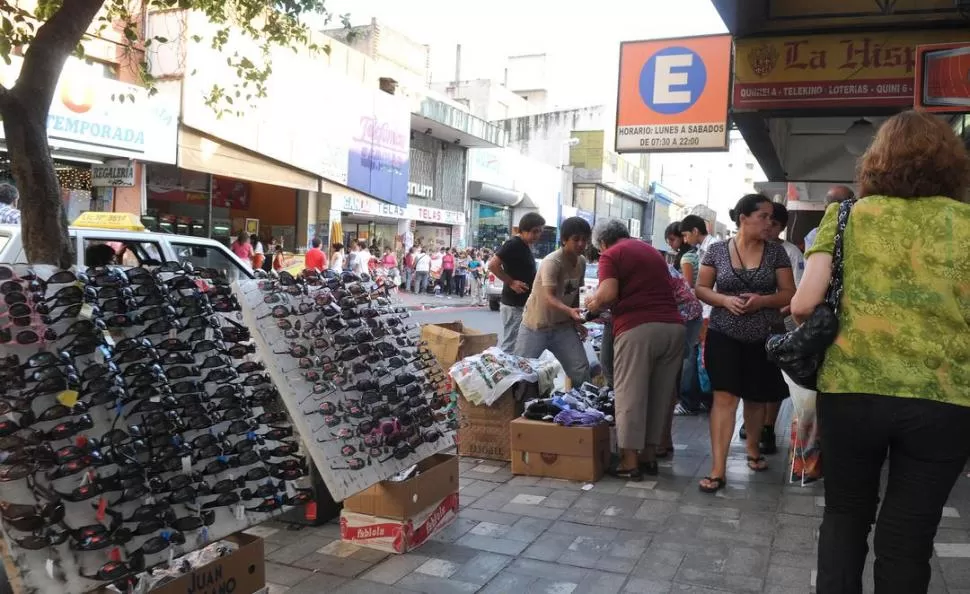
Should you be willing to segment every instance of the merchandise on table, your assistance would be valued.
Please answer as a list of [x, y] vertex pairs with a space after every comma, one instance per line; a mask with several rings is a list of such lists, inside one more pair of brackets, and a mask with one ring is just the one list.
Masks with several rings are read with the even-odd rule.
[[6, 308], [7, 325], [0, 331], [0, 404], [7, 416], [0, 424], [3, 535], [21, 582], [28, 591], [80, 593], [110, 582], [123, 592], [137, 586], [135, 574], [264, 520], [288, 506], [307, 504], [312, 493], [296, 485], [308, 469], [285, 413], [270, 411], [279, 393], [254, 353], [248, 328], [236, 320], [239, 306], [225, 278], [215, 272], [169, 262], [154, 268], [95, 268], [82, 273], [0, 266], [0, 289]]
[[531, 420], [553, 422], [566, 426], [593, 426], [603, 423], [614, 424], [615, 406], [613, 389], [606, 387], [601, 388], [586, 382], [579, 388], [564, 392], [555, 392], [548, 398], [538, 399], [527, 402], [523, 416]]
[[450, 370], [450, 375], [460, 392], [470, 403], [491, 406], [513, 385], [520, 382], [538, 384], [539, 394], [551, 392], [555, 378], [562, 372], [562, 366], [550, 352], [545, 351], [539, 359], [527, 359], [506, 353], [497, 347], [492, 347], [480, 354], [468, 357], [454, 364]]
[[280, 387], [282, 400], [332, 496], [336, 502], [390, 477], [437, 452], [454, 446], [454, 431], [457, 426], [448, 378], [431, 352], [415, 336], [419, 327], [408, 323], [408, 311], [391, 303], [389, 293], [393, 287], [380, 277], [328, 270], [293, 276], [284, 272], [271, 279], [240, 281], [237, 287], [245, 318], [267, 359], [267, 370]]

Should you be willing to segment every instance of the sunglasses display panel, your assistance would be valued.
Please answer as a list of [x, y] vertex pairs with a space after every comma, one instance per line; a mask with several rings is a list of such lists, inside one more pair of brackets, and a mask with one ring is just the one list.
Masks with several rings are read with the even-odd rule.
[[266, 371], [276, 382], [287, 410], [333, 498], [338, 501], [390, 477], [437, 452], [454, 447], [457, 422], [451, 400], [449, 379], [430, 351], [418, 339], [420, 328], [410, 320], [408, 312], [391, 300], [390, 289], [381, 278], [328, 271], [295, 277], [284, 272], [269, 278], [240, 282], [237, 288], [245, 320], [266, 356]]
[[226, 280], [214, 271], [170, 263], [148, 268], [100, 268], [75, 271], [0, 265], [0, 531], [25, 591], [79, 593], [111, 584], [123, 593], [134, 590], [140, 572], [310, 501], [312, 491], [305, 487], [308, 464], [298, 438], [242, 317], [239, 303]]

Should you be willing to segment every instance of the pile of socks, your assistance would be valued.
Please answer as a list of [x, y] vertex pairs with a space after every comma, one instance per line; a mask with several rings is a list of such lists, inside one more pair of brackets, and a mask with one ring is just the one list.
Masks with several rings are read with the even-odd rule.
[[605, 422], [613, 424], [615, 411], [613, 392], [611, 388], [600, 388], [587, 382], [578, 388], [565, 392], [554, 392], [550, 398], [538, 399], [526, 403], [524, 417], [531, 419], [557, 423], [566, 426], [590, 426]]

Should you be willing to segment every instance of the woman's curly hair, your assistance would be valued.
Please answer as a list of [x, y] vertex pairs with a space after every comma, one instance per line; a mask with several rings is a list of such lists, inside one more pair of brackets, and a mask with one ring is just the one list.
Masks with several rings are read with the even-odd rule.
[[930, 113], [919, 111], [906, 111], [890, 118], [879, 129], [872, 143], [859, 161], [857, 174], [860, 196], [880, 195], [904, 198], [943, 196], [963, 201], [970, 173], [970, 158], [962, 141], [947, 123]]

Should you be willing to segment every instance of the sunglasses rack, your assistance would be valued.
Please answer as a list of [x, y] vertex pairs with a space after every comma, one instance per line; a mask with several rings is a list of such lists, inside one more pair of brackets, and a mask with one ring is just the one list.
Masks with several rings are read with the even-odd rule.
[[295, 277], [285, 272], [266, 278], [242, 281], [236, 286], [245, 320], [267, 360], [267, 371], [280, 388], [281, 398], [330, 494], [337, 502], [390, 477], [432, 455], [454, 446], [457, 422], [451, 402], [449, 380], [433, 356], [418, 339], [420, 327], [408, 323], [408, 312], [393, 302], [391, 288], [379, 278], [375, 280], [368, 275], [328, 271]]
[[310, 501], [312, 492], [302, 487], [308, 466], [285, 412], [280, 409], [277, 388], [261, 362], [228, 281], [215, 272], [170, 262], [154, 268], [93, 269], [83, 272], [0, 265], [0, 459], [0, 534], [5, 555], [16, 574], [8, 577], [28, 591], [79, 594], [111, 583], [124, 593], [133, 589], [141, 572]]

